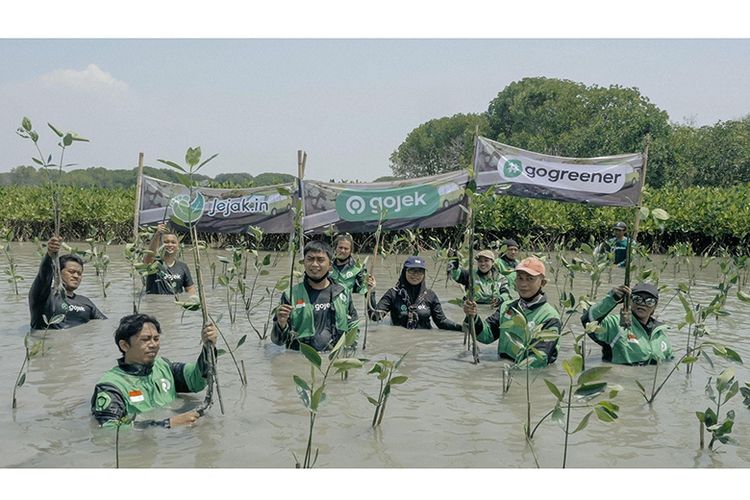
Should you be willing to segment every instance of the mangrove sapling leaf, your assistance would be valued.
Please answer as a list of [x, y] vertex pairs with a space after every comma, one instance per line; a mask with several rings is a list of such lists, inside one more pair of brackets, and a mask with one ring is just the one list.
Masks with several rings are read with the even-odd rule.
[[321, 369], [322, 361], [321, 357], [317, 351], [312, 347], [304, 343], [300, 343], [299, 345], [301, 353], [316, 367], [320, 370]]
[[[583, 418], [579, 423], [578, 426], [569, 434], [574, 434], [586, 428], [588, 424], [590, 418], [593, 412], [589, 411]], [[597, 407], [597, 409], [595, 411], [599, 409]]]

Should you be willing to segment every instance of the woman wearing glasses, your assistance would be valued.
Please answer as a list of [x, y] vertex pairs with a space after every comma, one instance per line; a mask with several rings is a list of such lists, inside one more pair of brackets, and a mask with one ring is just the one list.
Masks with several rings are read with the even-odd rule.
[[370, 291], [369, 315], [372, 320], [378, 321], [389, 313], [393, 324], [410, 329], [431, 329], [430, 317], [439, 329], [461, 331], [461, 325], [452, 321], [445, 316], [440, 302], [437, 296], [431, 289], [427, 288], [425, 283], [426, 265], [424, 258], [417, 256], [409, 256], [404, 264], [397, 284], [388, 290], [376, 304], [374, 290], [376, 282], [372, 274], [368, 278], [367, 284]]
[[[602, 347], [603, 360], [618, 364], [639, 365], [652, 364], [673, 358], [671, 345], [666, 334], [668, 326], [656, 320], [653, 316], [659, 297], [658, 289], [653, 284], [641, 283], [631, 289], [623, 285], [612, 289], [606, 297], [586, 310], [581, 317], [584, 326], [593, 321], [599, 321], [599, 327], [588, 335]], [[619, 315], [609, 313], [629, 294], [631, 298], [631, 326], [627, 329], [621, 327]]]

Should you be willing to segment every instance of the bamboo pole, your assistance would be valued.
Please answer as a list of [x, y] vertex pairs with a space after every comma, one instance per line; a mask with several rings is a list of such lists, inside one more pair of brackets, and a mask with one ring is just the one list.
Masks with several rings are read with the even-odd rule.
[[[472, 197], [476, 188], [474, 165], [473, 163], [469, 172], [468, 191], [467, 195], [468, 211], [468, 260], [468, 277], [467, 298], [469, 301], [474, 302], [474, 254], [474, 225]], [[469, 317], [469, 331], [473, 361], [474, 364], [479, 364], [479, 359], [475, 323], [475, 317]], [[476, 127], [474, 137], [474, 154], [472, 155], [473, 161], [476, 156], [479, 131]]]
[[[630, 287], [631, 280], [630, 271], [632, 256], [632, 247], [635, 243], [637, 238], [641, 217], [641, 213], [643, 194], [643, 189], [646, 182], [646, 178], [649, 148], [651, 139], [650, 134], [646, 134], [646, 141], [643, 155], [644, 159], [642, 173], [642, 180], [636, 211], [632, 232], [627, 244], [625, 267], [625, 274], [624, 285]], [[631, 314], [630, 295], [626, 294], [623, 300], [623, 305], [620, 314], [620, 326], [626, 328], [630, 328], [632, 321]]]
[[139, 152], [138, 167], [136, 182], [135, 205], [134, 219], [133, 234], [134, 242], [138, 240], [139, 219], [141, 204], [142, 179], [144, 163], [144, 152]]
[[[376, 238], [373, 255], [371, 261], [370, 269], [368, 272], [368, 276], [374, 276], [382, 231], [382, 225], [384, 216], [384, 212], [381, 212], [378, 225], [376, 232]], [[370, 290], [366, 283], [365, 285], [367, 287], [365, 297], [365, 328], [363, 342], [363, 352], [366, 348], [367, 334], [368, 330], [369, 320]]]
[[[298, 156], [298, 192], [297, 194], [301, 202], [300, 206], [304, 213], [304, 198], [303, 181], [305, 172], [307, 153], [302, 150], [298, 150], [297, 154]], [[300, 257], [301, 259], [304, 246], [304, 229], [302, 223], [302, 219], [300, 219], [299, 232], [299, 247]]]

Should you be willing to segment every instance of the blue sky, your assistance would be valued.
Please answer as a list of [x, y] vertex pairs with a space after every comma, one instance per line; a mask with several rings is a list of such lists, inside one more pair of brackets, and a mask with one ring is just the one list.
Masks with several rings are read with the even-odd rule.
[[53, 151], [54, 145], [45, 122], [90, 138], [89, 144], [75, 144], [67, 157], [81, 167], [133, 168], [140, 150], [146, 154], [146, 164], [156, 166], [156, 158], [182, 160], [186, 147], [200, 145], [205, 154], [220, 154], [205, 170], [210, 176], [223, 172], [296, 172], [296, 149], [308, 151], [307, 177], [324, 180], [335, 178], [370, 180], [390, 173], [389, 157], [411, 130], [428, 120], [458, 113], [486, 111], [489, 101], [508, 84], [525, 77], [540, 76], [570, 79], [588, 84], [634, 86], [678, 123], [689, 119], [701, 126], [750, 114], [750, 40], [590, 39], [245, 39], [236, 40], [184, 39], [0, 39], [0, 130], [1, 172], [29, 162], [34, 149], [14, 133], [24, 115], [29, 117], [40, 132], [44, 151]]

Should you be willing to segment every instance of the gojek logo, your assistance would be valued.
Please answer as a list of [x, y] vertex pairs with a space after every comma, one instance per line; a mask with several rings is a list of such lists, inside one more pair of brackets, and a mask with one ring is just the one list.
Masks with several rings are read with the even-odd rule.
[[336, 199], [336, 212], [345, 221], [378, 221], [382, 213], [386, 214], [383, 219], [397, 219], [426, 217], [437, 211], [440, 205], [440, 196], [438, 191], [433, 185], [424, 185], [384, 190], [355, 190], [343, 191]]
[[633, 167], [626, 162], [611, 164], [586, 164], [566, 162], [544, 161], [526, 157], [509, 159], [502, 156], [497, 165], [497, 170], [502, 180], [512, 183], [525, 184], [557, 189], [592, 193], [609, 194], [618, 192], [624, 187], [627, 180], [634, 175]]

